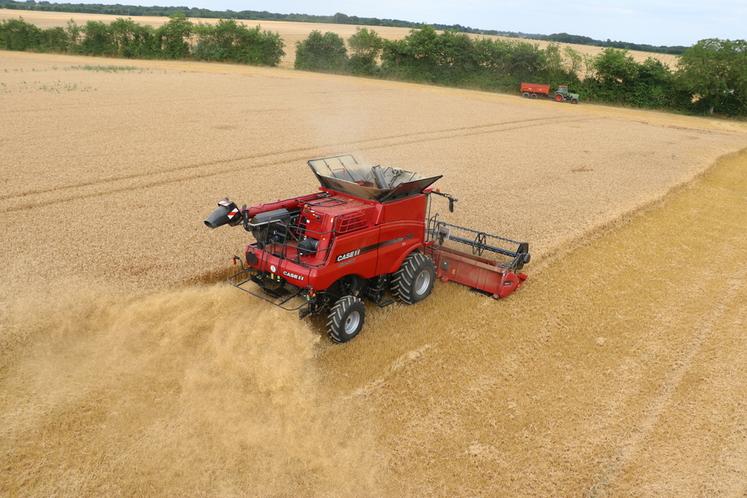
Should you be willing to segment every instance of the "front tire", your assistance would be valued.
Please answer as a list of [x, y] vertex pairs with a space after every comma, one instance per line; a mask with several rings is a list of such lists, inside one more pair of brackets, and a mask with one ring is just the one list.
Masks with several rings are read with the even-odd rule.
[[426, 298], [431, 292], [436, 278], [435, 268], [431, 260], [419, 252], [414, 252], [406, 258], [399, 270], [396, 272], [392, 284], [392, 292], [403, 302], [409, 304], [414, 304]]
[[360, 299], [351, 295], [347, 295], [339, 299], [332, 307], [328, 315], [327, 327], [329, 336], [335, 343], [343, 343], [349, 341], [359, 334], [363, 326], [365, 317], [365, 307]]

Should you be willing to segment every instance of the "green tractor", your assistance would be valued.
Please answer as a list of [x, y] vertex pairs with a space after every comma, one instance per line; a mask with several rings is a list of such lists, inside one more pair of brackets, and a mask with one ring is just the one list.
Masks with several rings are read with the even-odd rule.
[[554, 94], [554, 100], [558, 102], [569, 102], [573, 104], [578, 104], [579, 100], [579, 94], [569, 92], [567, 85], [559, 85], [557, 89]]

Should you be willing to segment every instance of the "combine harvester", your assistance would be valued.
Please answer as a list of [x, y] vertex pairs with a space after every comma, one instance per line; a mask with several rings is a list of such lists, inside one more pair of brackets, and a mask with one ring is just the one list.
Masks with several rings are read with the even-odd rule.
[[[381, 166], [363, 167], [350, 154], [307, 161], [321, 185], [319, 192], [265, 204], [240, 208], [226, 197], [203, 223], [210, 228], [242, 225], [257, 241], [246, 245], [243, 257], [233, 256], [242, 269], [228, 280], [239, 289], [288, 310], [298, 310], [300, 318], [326, 312], [328, 334], [334, 342], [345, 342], [355, 337], [364, 325], [365, 309], [360, 298], [365, 297], [382, 307], [394, 302], [388, 294], [407, 304], [415, 304], [429, 295], [437, 278], [459, 283], [497, 298], [506, 297], [518, 288], [527, 277], [521, 270], [530, 260], [528, 244], [443, 222], [437, 214], [430, 215], [432, 195], [446, 198], [451, 212], [457, 199], [431, 187], [442, 175], [424, 178], [413, 172]], [[467, 252], [458, 249], [465, 246], [471, 249]]]

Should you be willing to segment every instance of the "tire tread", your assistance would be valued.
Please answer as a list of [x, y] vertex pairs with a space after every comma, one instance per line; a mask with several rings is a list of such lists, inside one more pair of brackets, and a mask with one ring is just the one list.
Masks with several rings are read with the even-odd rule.
[[394, 275], [391, 287], [392, 293], [403, 302], [407, 304], [414, 304], [416, 301], [413, 295], [413, 282], [416, 274], [423, 264], [427, 264], [431, 261], [419, 252], [414, 252], [407, 257], [398, 271]]
[[344, 321], [343, 319], [349, 310], [358, 303], [362, 303], [361, 299], [348, 294], [339, 299], [330, 309], [327, 319], [326, 325], [329, 337], [336, 343], [341, 343], [346, 342], [352, 338], [345, 337], [343, 329], [344, 327]]

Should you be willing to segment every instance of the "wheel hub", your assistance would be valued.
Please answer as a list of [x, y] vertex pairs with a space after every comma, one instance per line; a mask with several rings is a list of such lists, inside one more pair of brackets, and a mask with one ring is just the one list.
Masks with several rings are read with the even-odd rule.
[[344, 325], [344, 330], [345, 334], [350, 335], [354, 333], [357, 329], [360, 323], [360, 313], [357, 311], [353, 311], [346, 317]]
[[423, 269], [416, 278], [414, 290], [418, 296], [423, 295], [428, 289], [430, 285], [431, 281], [431, 274], [427, 270]]

